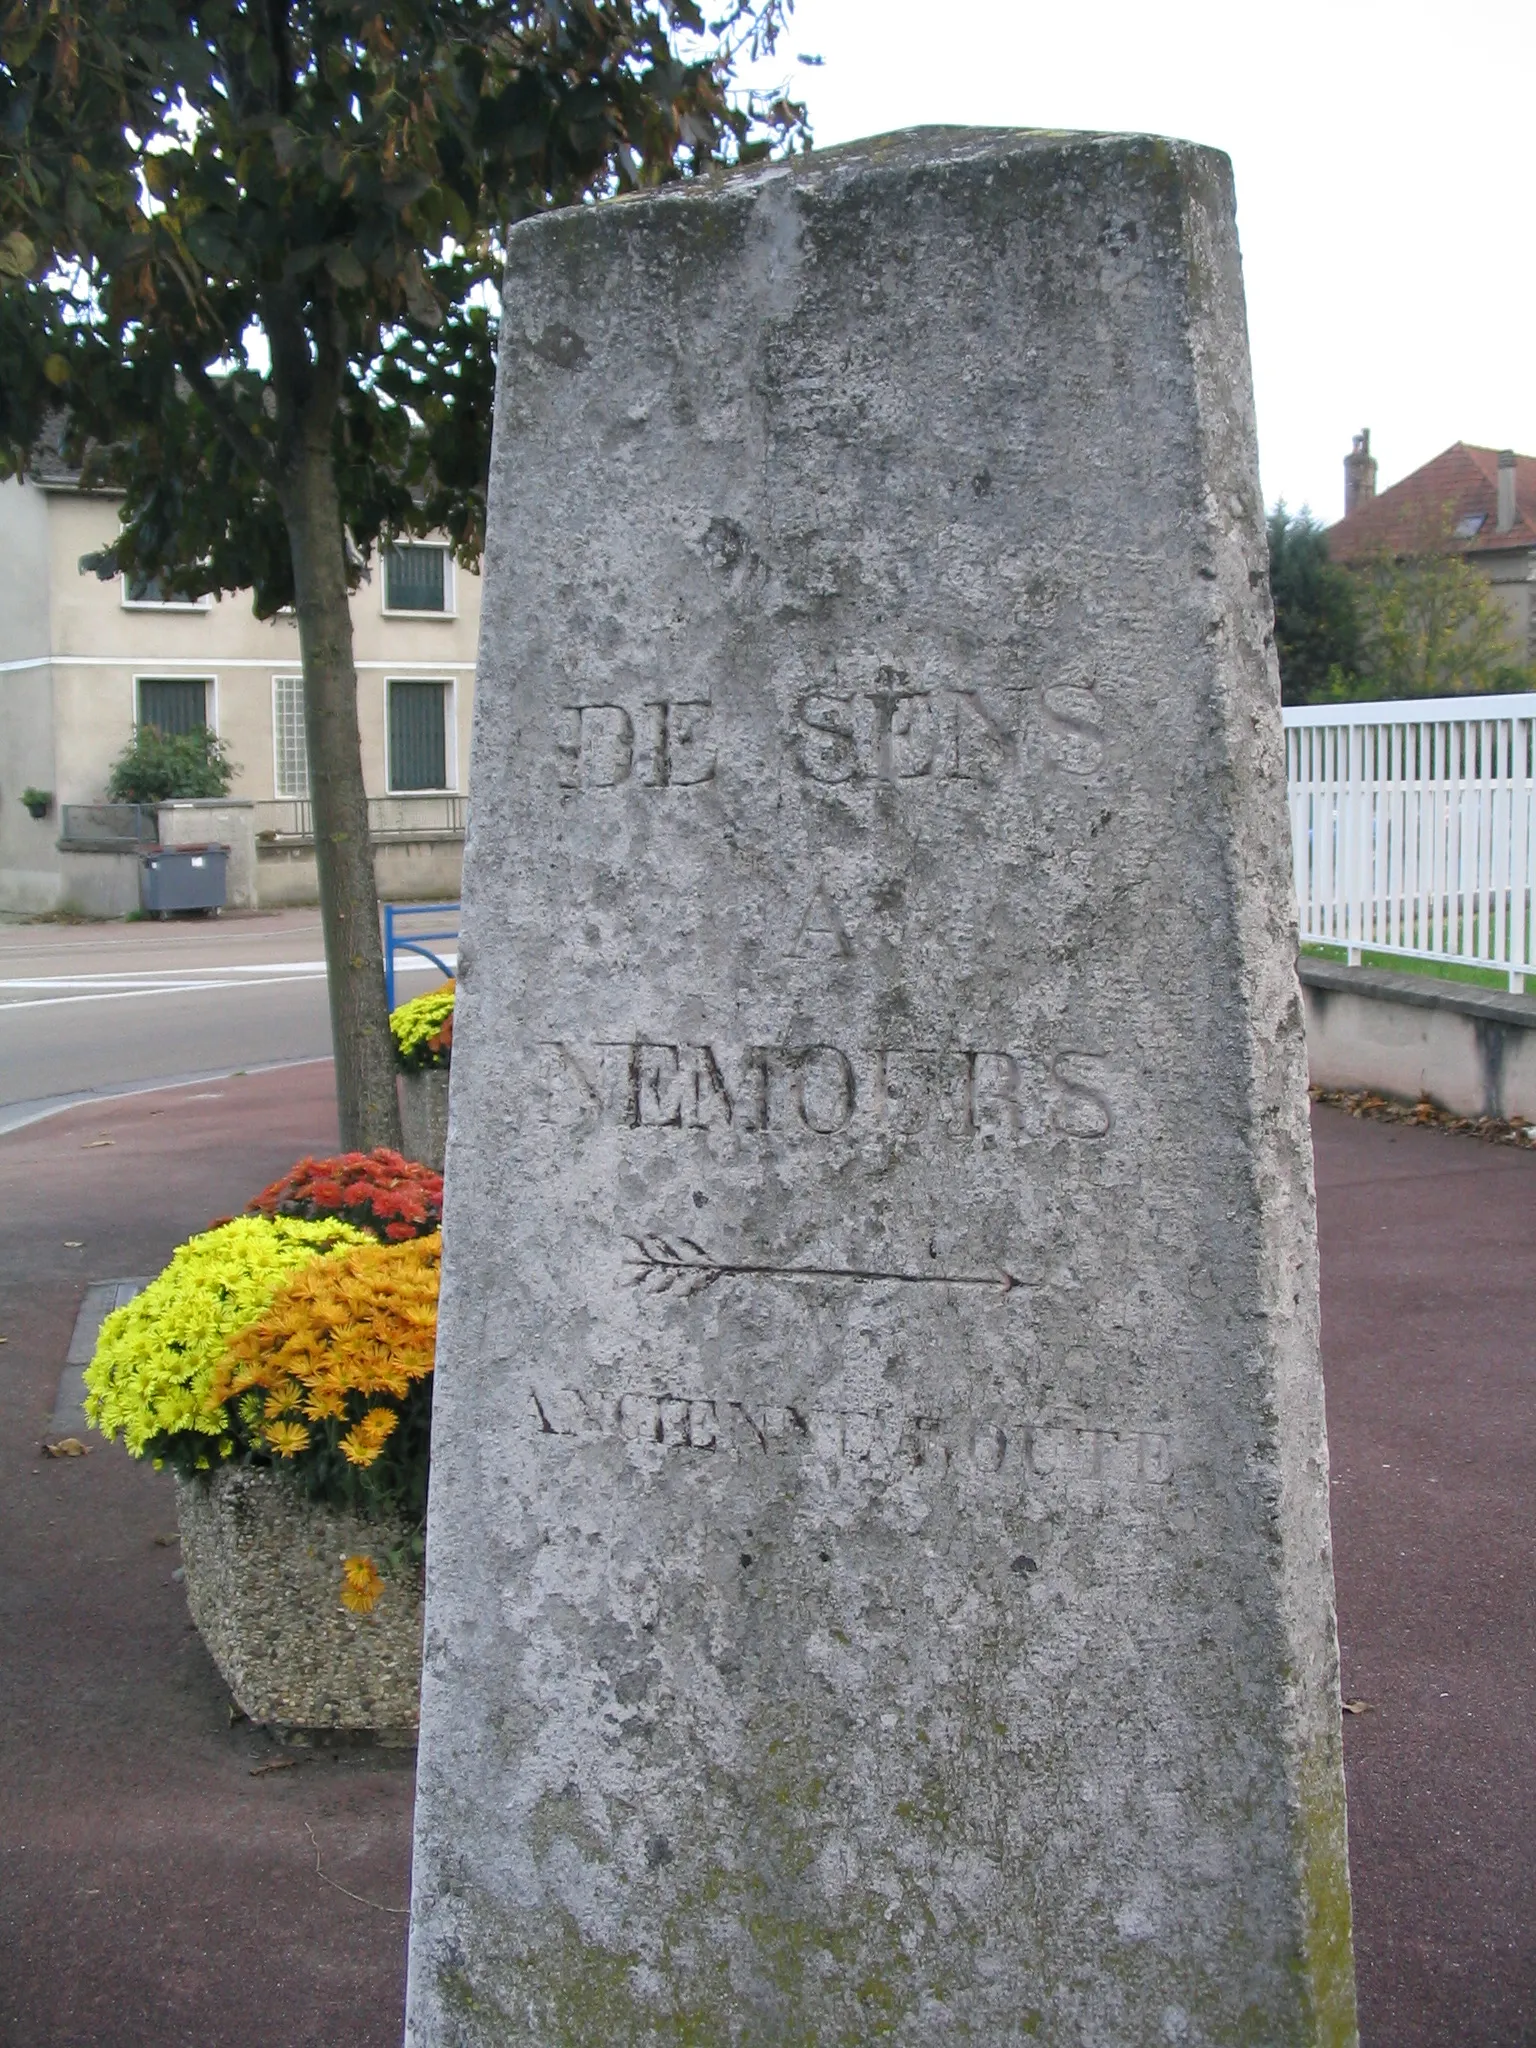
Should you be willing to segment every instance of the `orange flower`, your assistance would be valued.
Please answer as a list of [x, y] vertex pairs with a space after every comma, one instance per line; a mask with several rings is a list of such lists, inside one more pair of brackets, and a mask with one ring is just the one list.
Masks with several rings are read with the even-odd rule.
[[342, 1605], [352, 1612], [362, 1614], [370, 1613], [382, 1596], [384, 1582], [372, 1558], [367, 1555], [353, 1555], [343, 1559], [340, 1599]]
[[340, 1449], [349, 1462], [364, 1467], [373, 1464], [381, 1454], [385, 1442], [397, 1425], [399, 1417], [392, 1409], [376, 1407], [371, 1409], [340, 1439]]
[[[241, 1415], [253, 1435], [289, 1457], [314, 1440], [305, 1423], [343, 1425], [339, 1448], [353, 1468], [376, 1464], [401, 1418], [396, 1407], [433, 1371], [441, 1237], [435, 1234], [399, 1244], [370, 1243], [310, 1262], [283, 1287], [264, 1314], [233, 1338], [213, 1378], [216, 1398], [242, 1397]], [[365, 1411], [350, 1428], [343, 1427], [359, 1407]]]

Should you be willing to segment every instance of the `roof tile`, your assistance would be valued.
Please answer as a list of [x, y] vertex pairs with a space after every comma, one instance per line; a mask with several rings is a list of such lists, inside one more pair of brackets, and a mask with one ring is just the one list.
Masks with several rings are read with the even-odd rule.
[[[1328, 528], [1329, 559], [1343, 563], [1356, 562], [1382, 552], [1397, 555], [1426, 554], [1444, 549], [1459, 554], [1536, 547], [1536, 458], [1516, 457], [1516, 514], [1513, 527], [1503, 534], [1497, 531], [1498, 450], [1458, 443]], [[1482, 515], [1476, 532], [1458, 534], [1456, 529]]]

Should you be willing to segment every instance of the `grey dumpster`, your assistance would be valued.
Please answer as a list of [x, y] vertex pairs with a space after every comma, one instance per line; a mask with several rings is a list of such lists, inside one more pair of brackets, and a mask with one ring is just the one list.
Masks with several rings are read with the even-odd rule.
[[226, 845], [154, 846], [140, 855], [140, 903], [144, 912], [161, 916], [191, 910], [218, 911], [226, 901], [226, 864], [229, 850]]

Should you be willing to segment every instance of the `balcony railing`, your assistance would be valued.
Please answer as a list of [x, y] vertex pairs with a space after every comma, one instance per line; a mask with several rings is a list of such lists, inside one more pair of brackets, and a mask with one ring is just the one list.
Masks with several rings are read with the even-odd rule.
[[[370, 837], [376, 843], [429, 836], [464, 837], [468, 800], [460, 794], [401, 794], [368, 799]], [[288, 843], [313, 841], [312, 805], [308, 799], [274, 799], [255, 803], [255, 822], [258, 839]]]
[[103, 852], [131, 852], [142, 846], [155, 844], [159, 837], [157, 810], [151, 805], [103, 803], [99, 804], [64, 804], [60, 814], [60, 846], [65, 850], [83, 850]]

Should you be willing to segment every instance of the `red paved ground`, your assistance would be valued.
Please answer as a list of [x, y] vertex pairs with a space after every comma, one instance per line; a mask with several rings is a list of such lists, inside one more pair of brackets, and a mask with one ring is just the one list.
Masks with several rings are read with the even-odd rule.
[[[401, 2036], [412, 1778], [407, 1761], [345, 1758], [252, 1777], [252, 1766], [280, 1754], [246, 1726], [229, 1727], [227, 1695], [188, 1620], [175, 1551], [153, 1540], [176, 1529], [169, 1479], [110, 1449], [64, 1463], [36, 1455], [86, 1280], [155, 1271], [180, 1237], [235, 1209], [301, 1153], [337, 1144], [329, 1066], [313, 1066], [74, 1111], [0, 1141], [0, 1516], [0, 2041], [36, 2048], [396, 2048]], [[390, 1913], [353, 1901], [316, 1878], [311, 1828], [327, 1875]]]
[[1374, 1702], [1372, 1713], [1344, 1721], [1363, 2038], [1366, 2048], [1527, 2048], [1536, 2041], [1536, 1155], [1463, 1138], [1354, 1120], [1333, 1109], [1314, 1113], [1336, 1563], [1345, 1696]]
[[[329, 1069], [314, 1066], [81, 1110], [0, 1140], [0, 1846], [0, 2040], [17, 2048], [394, 2048], [400, 2039], [411, 1776], [398, 1761], [355, 1756], [252, 1777], [274, 1752], [248, 1728], [228, 1726], [227, 1697], [186, 1617], [173, 1550], [153, 1541], [175, 1528], [168, 1481], [112, 1452], [56, 1463], [36, 1455], [86, 1281], [157, 1269], [178, 1239], [240, 1204], [302, 1152], [335, 1145]], [[1531, 2048], [1536, 2042], [1536, 1336], [1536, 1157], [1434, 1133], [1373, 1125], [1323, 1110], [1316, 1116], [1326, 1343], [1345, 1692], [1375, 1705], [1345, 1724], [1365, 2048]], [[327, 1874], [369, 1905], [317, 1879], [311, 1829]]]

